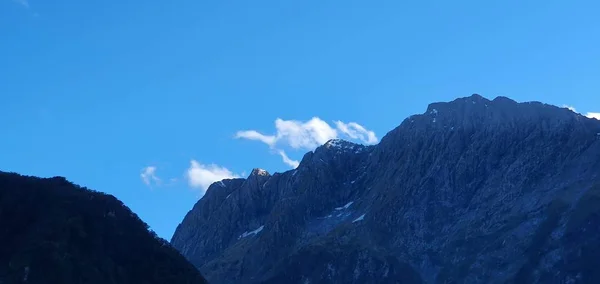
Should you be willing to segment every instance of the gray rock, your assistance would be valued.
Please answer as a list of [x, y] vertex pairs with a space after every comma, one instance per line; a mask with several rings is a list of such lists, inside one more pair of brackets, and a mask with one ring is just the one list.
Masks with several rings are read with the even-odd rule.
[[202, 272], [211, 283], [600, 283], [600, 185], [600, 121], [584, 117], [569, 110], [536, 102], [519, 103], [501, 96], [491, 101], [477, 94], [450, 102], [430, 104], [424, 114], [411, 116], [390, 132], [375, 146], [364, 146], [341, 140], [332, 140], [305, 155], [297, 169], [272, 175], [255, 169], [247, 179], [226, 180], [211, 185], [206, 194], [185, 217], [173, 236], [172, 244]]

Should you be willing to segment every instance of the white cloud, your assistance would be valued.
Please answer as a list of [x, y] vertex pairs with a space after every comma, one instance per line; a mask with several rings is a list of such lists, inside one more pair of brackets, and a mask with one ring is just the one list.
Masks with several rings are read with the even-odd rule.
[[572, 106], [567, 105], [563, 105], [563, 107], [568, 109], [574, 112], [577, 112], [575, 108]]
[[275, 121], [276, 135], [266, 135], [253, 130], [238, 131], [235, 137], [251, 140], [260, 141], [274, 148], [276, 143], [283, 142], [295, 149], [313, 149], [331, 139], [337, 137], [337, 131], [325, 122], [317, 117], [314, 117], [307, 122], [303, 122], [295, 120], [285, 120], [278, 118]]
[[[584, 115], [589, 118], [593, 118], [599, 120], [600, 120], [600, 113], [594, 112], [588, 112]], [[567, 108], [572, 111], [578, 113], [576, 109], [572, 106], [567, 105], [563, 105], [563, 107]]]
[[331, 139], [338, 138], [343, 138], [367, 144], [376, 144], [378, 140], [374, 132], [367, 129], [361, 125], [355, 122], [345, 123], [341, 121], [335, 121], [335, 128], [316, 116], [307, 121], [285, 120], [278, 118], [275, 121], [275, 127], [276, 133], [272, 135], [263, 134], [255, 130], [250, 130], [238, 131], [235, 137], [251, 140], [260, 141], [266, 144], [282, 157], [283, 162], [293, 168], [297, 167], [299, 162], [289, 158], [277, 145], [282, 145], [298, 150], [312, 150]]
[[378, 142], [378, 140], [374, 132], [368, 130], [362, 126], [354, 122], [349, 122], [351, 123], [346, 124], [341, 121], [336, 121], [336, 125], [339, 130], [348, 136], [353, 139], [359, 140], [366, 144], [374, 144]]
[[306, 149], [308, 150], [313, 149], [338, 136], [337, 131], [324, 121], [317, 117], [314, 117], [307, 122], [303, 122], [295, 120], [283, 120], [279, 118], [276, 119], [275, 124], [277, 132], [277, 140], [283, 140], [291, 147], [295, 149]]
[[600, 113], [590, 112], [589, 112], [585, 115], [589, 118], [593, 118], [599, 120], [600, 120]]
[[299, 161], [290, 159], [285, 152], [286, 151], [280, 150], [279, 149], [278, 154], [281, 156], [284, 163], [295, 169], [296, 168], [298, 167], [300, 162]]
[[250, 130], [246, 131], [239, 131], [237, 132], [235, 137], [238, 138], [243, 138], [251, 140], [255, 140], [260, 141], [270, 146], [273, 146], [277, 140], [276, 136], [272, 136], [264, 135], [254, 130]]
[[153, 166], [149, 166], [142, 169], [140, 176], [142, 180], [146, 185], [151, 186], [153, 185], [151, 184], [159, 185], [161, 181], [161, 179], [156, 176], [156, 170], [157, 168]]
[[189, 186], [193, 188], [199, 188], [202, 192], [203, 195], [205, 192], [212, 183], [223, 180], [223, 179], [236, 178], [241, 177], [233, 173], [226, 168], [214, 164], [206, 165], [202, 164], [195, 160], [191, 160], [190, 165], [186, 173], [186, 177], [188, 181]]

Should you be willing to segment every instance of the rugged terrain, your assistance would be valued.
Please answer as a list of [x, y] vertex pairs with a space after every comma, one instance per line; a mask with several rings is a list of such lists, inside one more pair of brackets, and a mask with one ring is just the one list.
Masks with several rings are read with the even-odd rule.
[[207, 283], [197, 270], [165, 240], [159, 238], [148, 230], [148, 226], [121, 202], [112, 196], [79, 187], [61, 177], [43, 179], [10, 173], [0, 172], [0, 283], [5, 284], [23, 283], [40, 284], [161, 284], [169, 283], [199, 284]]
[[272, 175], [256, 168], [247, 179], [230, 179], [212, 184], [205, 195], [186, 216], [173, 235], [172, 244], [213, 283], [600, 283], [600, 145], [600, 122], [565, 109], [537, 102], [518, 103], [502, 96], [490, 101], [479, 94], [449, 102], [430, 104], [425, 113], [409, 117], [384, 137], [378, 145], [366, 147], [341, 140], [332, 140], [305, 155], [297, 169]]

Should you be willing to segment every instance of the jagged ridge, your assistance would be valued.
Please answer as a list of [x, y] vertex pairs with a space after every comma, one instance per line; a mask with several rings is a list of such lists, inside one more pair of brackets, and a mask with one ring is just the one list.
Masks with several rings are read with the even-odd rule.
[[378, 145], [366, 147], [339, 140], [332, 140], [305, 155], [298, 169], [258, 179], [224, 181], [225, 189], [212, 187], [188, 214], [173, 236], [172, 244], [213, 281], [239, 283], [324, 282], [347, 283], [416, 283], [473, 282], [503, 283], [507, 281], [524, 281], [530, 283], [600, 279], [591, 268], [599, 262], [576, 253], [584, 248], [591, 252], [600, 252], [592, 227], [599, 223], [600, 206], [595, 198], [600, 192], [600, 138], [600, 122], [582, 116], [566, 109], [540, 103], [518, 103], [502, 96], [490, 101], [479, 94], [445, 103], [431, 103], [425, 113], [409, 117], [384, 137]]

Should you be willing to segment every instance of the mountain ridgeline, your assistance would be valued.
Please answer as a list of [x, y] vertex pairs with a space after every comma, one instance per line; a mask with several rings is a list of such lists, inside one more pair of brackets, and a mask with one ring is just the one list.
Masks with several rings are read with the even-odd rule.
[[228, 179], [213, 184], [178, 226], [171, 243], [213, 283], [600, 283], [600, 136], [600, 121], [582, 116], [567, 109], [537, 102], [519, 103], [502, 96], [490, 101], [479, 94], [449, 102], [430, 104], [425, 113], [409, 117], [374, 146], [363, 146], [340, 140], [331, 140], [305, 155], [296, 170], [272, 174], [255, 168], [247, 179]]
[[167, 283], [202, 284], [206, 282], [197, 269], [167, 242], [148, 230], [148, 226], [142, 221], [127, 207], [113, 196], [79, 187], [61, 177], [47, 178], [28, 177], [12, 173], [0, 172], [0, 283], [5, 284], [25, 283], [36, 284], [163, 284]]

